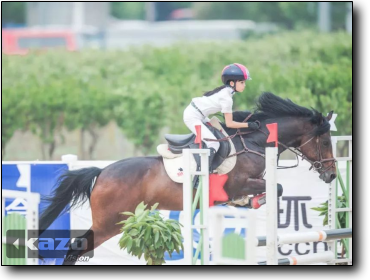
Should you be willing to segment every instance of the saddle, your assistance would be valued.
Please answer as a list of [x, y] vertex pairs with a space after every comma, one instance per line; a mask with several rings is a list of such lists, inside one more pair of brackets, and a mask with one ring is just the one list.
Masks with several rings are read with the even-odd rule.
[[[170, 178], [176, 182], [182, 183], [182, 150], [187, 148], [192, 149], [199, 149], [199, 144], [194, 143], [196, 135], [192, 133], [190, 134], [180, 135], [166, 134], [165, 138], [169, 144], [162, 144], [157, 147], [158, 154], [162, 155], [166, 171]], [[231, 154], [235, 154], [235, 147], [230, 139], [227, 141], [220, 141], [220, 147], [215, 156], [212, 166], [213, 170], [217, 170], [217, 174], [226, 174], [232, 170], [236, 163], [236, 157], [226, 158]], [[205, 124], [210, 131], [214, 134], [217, 139], [220, 139], [228, 136], [222, 127], [217, 117], [213, 117], [210, 122], [210, 124], [206, 123]], [[194, 158], [191, 162], [191, 167], [194, 171], [200, 169], [200, 157], [198, 154], [194, 154]], [[207, 148], [206, 144], [202, 141], [202, 148]]]
[[[192, 133], [191, 134], [181, 135], [176, 135], [166, 134], [164, 138], [168, 141], [169, 149], [172, 153], [177, 154], [182, 153], [182, 150], [187, 148], [192, 149], [199, 149], [199, 144], [194, 143], [196, 135]], [[224, 159], [229, 155], [230, 151], [230, 145], [228, 141], [222, 141], [218, 143], [220, 143], [220, 147], [215, 156], [212, 166], [212, 170], [215, 170], [219, 166], [220, 166]], [[203, 124], [214, 134], [217, 139], [220, 139], [225, 137], [223, 133], [209, 124], [205, 123]], [[194, 157], [197, 163], [197, 166], [200, 166], [200, 158], [199, 154], [194, 154]], [[208, 148], [206, 144], [202, 140], [202, 147]]]

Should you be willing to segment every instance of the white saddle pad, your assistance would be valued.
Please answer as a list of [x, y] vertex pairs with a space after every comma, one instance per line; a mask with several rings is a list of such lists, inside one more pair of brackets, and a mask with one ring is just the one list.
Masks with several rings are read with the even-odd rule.
[[[178, 183], [183, 183], [183, 158], [182, 154], [173, 154], [169, 149], [168, 144], [162, 144], [157, 147], [158, 154], [162, 155], [164, 163], [165, 169], [169, 177], [174, 181]], [[218, 174], [226, 174], [230, 172], [235, 166], [237, 157], [235, 156], [226, 159], [217, 169]], [[211, 122], [212, 126], [221, 131], [225, 136], [229, 136], [224, 130], [220, 124], [218, 117], [212, 117]], [[229, 155], [236, 153], [235, 146], [229, 138], [229, 142], [231, 147]], [[197, 164], [193, 156], [190, 163], [192, 171], [195, 171]]]

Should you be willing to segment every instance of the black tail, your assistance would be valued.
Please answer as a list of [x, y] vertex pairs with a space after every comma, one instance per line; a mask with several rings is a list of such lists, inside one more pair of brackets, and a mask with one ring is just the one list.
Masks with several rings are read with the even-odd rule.
[[101, 173], [102, 169], [94, 167], [71, 171], [67, 171], [59, 177], [56, 184], [57, 188], [55, 189], [50, 197], [44, 197], [42, 198], [50, 203], [41, 216], [39, 224], [40, 234], [49, 227], [58, 216], [74, 207], [82, 204], [90, 198], [90, 188], [92, 185], [93, 179]]

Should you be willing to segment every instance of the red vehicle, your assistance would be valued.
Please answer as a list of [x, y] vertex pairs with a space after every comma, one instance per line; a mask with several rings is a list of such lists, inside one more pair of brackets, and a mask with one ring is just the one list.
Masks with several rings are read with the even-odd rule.
[[29, 50], [34, 49], [42, 49], [59, 48], [63, 48], [69, 51], [73, 51], [77, 49], [76, 41], [74, 33], [70, 31], [66, 30], [52, 30], [30, 29], [2, 29], [2, 52], [5, 54], [18, 54], [23, 55], [27, 54]]

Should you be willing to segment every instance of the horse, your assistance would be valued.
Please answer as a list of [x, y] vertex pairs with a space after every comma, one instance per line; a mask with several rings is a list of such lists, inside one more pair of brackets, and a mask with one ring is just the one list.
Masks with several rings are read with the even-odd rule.
[[[121, 225], [116, 223], [128, 218], [120, 213], [127, 211], [133, 212], [138, 204], [143, 201], [149, 206], [159, 203], [158, 210], [183, 210], [183, 192], [182, 185], [171, 180], [165, 170], [162, 157], [158, 156], [148, 156], [123, 159], [112, 164], [102, 169], [94, 167], [71, 171], [67, 171], [59, 177], [52, 195], [47, 199], [50, 203], [42, 214], [39, 222], [40, 234], [49, 227], [56, 218], [63, 213], [89, 200], [92, 213], [92, 226], [81, 238], [87, 239], [89, 245], [86, 249], [77, 250], [69, 249], [63, 265], [72, 265], [76, 262], [68, 260], [68, 256], [80, 256], [96, 248], [112, 237], [120, 233]], [[308, 160], [319, 175], [322, 180], [329, 183], [336, 178], [336, 162], [333, 156], [330, 132], [330, 121], [333, 110], [326, 117], [314, 109], [310, 109], [297, 105], [290, 100], [281, 98], [269, 92], [264, 92], [256, 100], [256, 106], [253, 114], [248, 111], [237, 111], [233, 113], [233, 120], [240, 122], [246, 121], [259, 123], [259, 129], [252, 132], [248, 129], [231, 129], [222, 124], [228, 135], [239, 136], [231, 138], [237, 152], [237, 158], [235, 166], [229, 173], [228, 180], [223, 187], [230, 201], [248, 195], [256, 195], [265, 192], [265, 181], [263, 177], [265, 166], [264, 152], [266, 146], [271, 145], [265, 143], [269, 134], [265, 124], [278, 123], [279, 155], [286, 149], [290, 149], [303, 159]], [[96, 179], [94, 187], [91, 192], [92, 180]]]

